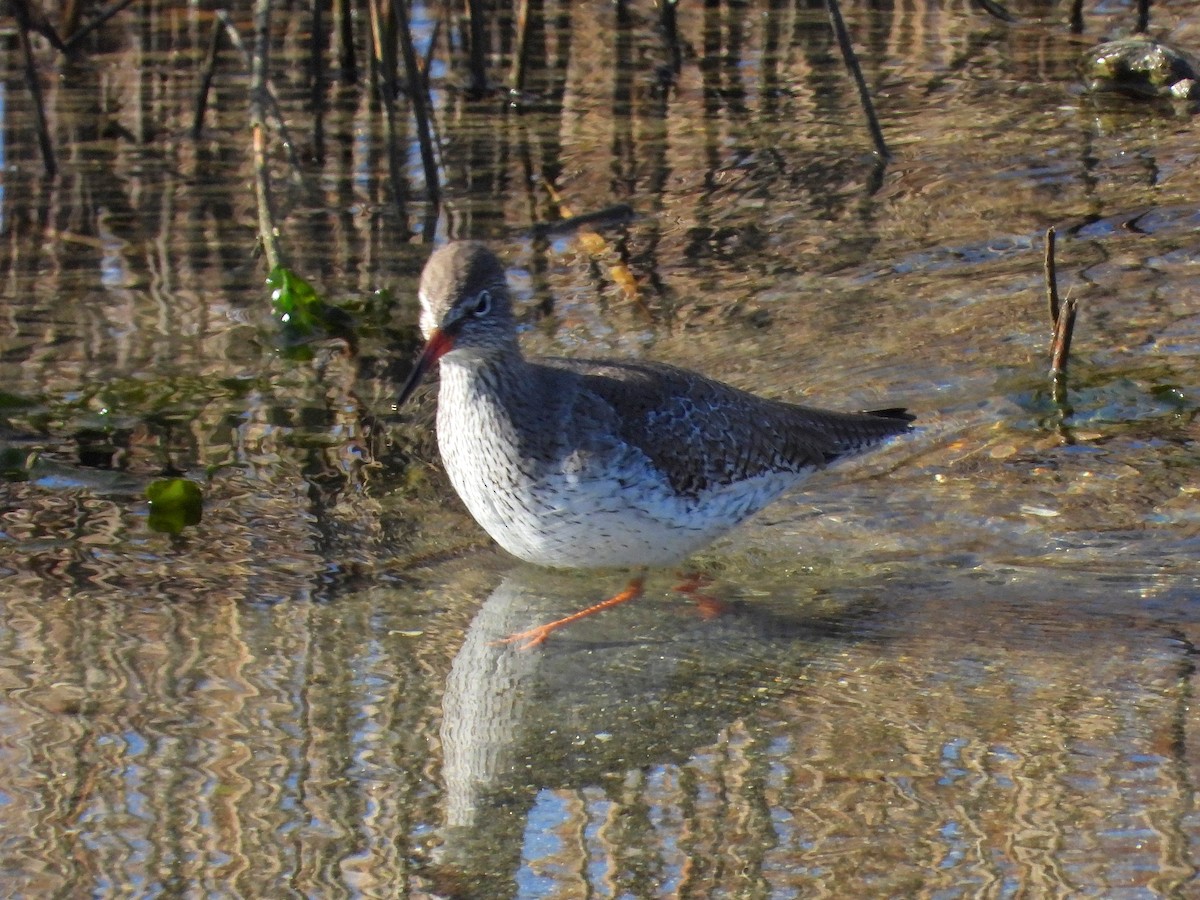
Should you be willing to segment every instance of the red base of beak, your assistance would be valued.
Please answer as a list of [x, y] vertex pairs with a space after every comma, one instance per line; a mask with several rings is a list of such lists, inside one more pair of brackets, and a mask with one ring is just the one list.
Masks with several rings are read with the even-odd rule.
[[400, 392], [396, 408], [402, 407], [410, 396], [415, 390], [431, 367], [447, 352], [453, 347], [454, 340], [453, 336], [438, 328], [431, 335]]

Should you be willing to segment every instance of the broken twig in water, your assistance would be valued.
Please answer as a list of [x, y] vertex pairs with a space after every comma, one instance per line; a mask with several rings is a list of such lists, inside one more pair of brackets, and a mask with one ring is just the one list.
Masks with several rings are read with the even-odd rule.
[[1060, 303], [1057, 288], [1057, 282], [1055, 258], [1056, 230], [1052, 225], [1047, 230], [1045, 238], [1044, 270], [1049, 311], [1052, 325], [1056, 325], [1059, 317]]
[[1055, 230], [1052, 226], [1046, 232], [1046, 247], [1044, 264], [1048, 301], [1053, 328], [1053, 338], [1051, 348], [1051, 369], [1053, 396], [1056, 404], [1063, 405], [1066, 398], [1066, 376], [1078, 302], [1070, 297], [1060, 303], [1057, 287], [1055, 256]]
[[1077, 301], [1073, 298], [1068, 298], [1063, 306], [1059, 319], [1055, 324], [1054, 336], [1052, 346], [1052, 363], [1051, 372], [1056, 377], [1065, 377], [1067, 368], [1077, 309]]
[[1066, 396], [1066, 376], [1072, 338], [1076, 319], [1077, 303], [1074, 298], [1067, 298], [1062, 308], [1060, 316], [1055, 325], [1054, 334], [1051, 351], [1051, 371], [1054, 402], [1061, 406], [1065, 404]]
[[867, 121], [876, 154], [883, 160], [890, 159], [890, 153], [886, 145], [865, 80], [838, 5], [837, 0], [826, 0], [831, 23], [845, 62], [854, 80]]

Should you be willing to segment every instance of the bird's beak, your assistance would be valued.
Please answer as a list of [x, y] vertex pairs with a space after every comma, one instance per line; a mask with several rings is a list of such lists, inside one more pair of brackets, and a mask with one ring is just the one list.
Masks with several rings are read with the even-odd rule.
[[431, 335], [400, 392], [396, 407], [401, 408], [414, 391], [430, 368], [447, 352], [454, 346], [454, 335], [442, 329], [437, 329]]

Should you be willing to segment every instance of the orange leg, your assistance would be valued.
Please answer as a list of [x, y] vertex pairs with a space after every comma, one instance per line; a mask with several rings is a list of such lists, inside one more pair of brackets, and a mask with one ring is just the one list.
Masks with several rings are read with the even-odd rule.
[[620, 604], [640, 597], [643, 591], [643, 575], [632, 579], [626, 588], [615, 596], [565, 617], [537, 627], [510, 635], [505, 638], [492, 642], [495, 646], [523, 642], [517, 649], [525, 650], [543, 643], [552, 632], [583, 618]]
[[701, 618], [706, 621], [726, 613], [728, 606], [716, 597], [706, 593], [702, 593], [701, 589], [709, 586], [714, 580], [709, 576], [697, 573], [691, 573], [680, 576], [685, 579], [673, 589], [695, 601]]

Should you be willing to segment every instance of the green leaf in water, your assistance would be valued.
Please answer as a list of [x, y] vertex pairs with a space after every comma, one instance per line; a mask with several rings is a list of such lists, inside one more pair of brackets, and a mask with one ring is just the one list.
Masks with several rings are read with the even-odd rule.
[[1189, 399], [1187, 393], [1177, 385], [1171, 384], [1158, 384], [1151, 387], [1150, 392], [1152, 396], [1166, 407], [1179, 411], [1189, 410]]
[[267, 284], [271, 289], [272, 308], [276, 317], [285, 328], [297, 334], [307, 336], [312, 334], [326, 320], [325, 303], [309, 283], [289, 269], [280, 266], [273, 269], [268, 276]]
[[183, 478], [173, 478], [154, 481], [147, 486], [145, 493], [150, 505], [149, 518], [149, 527], [156, 531], [178, 534], [186, 527], [197, 525], [201, 521], [203, 496], [200, 486], [194, 482]]
[[291, 359], [309, 359], [300, 347], [313, 339], [328, 336], [342, 337], [353, 343], [355, 339], [354, 319], [345, 310], [325, 302], [311, 285], [292, 271], [283, 267], [276, 267], [266, 279], [271, 291], [273, 313], [280, 324], [280, 349]]

